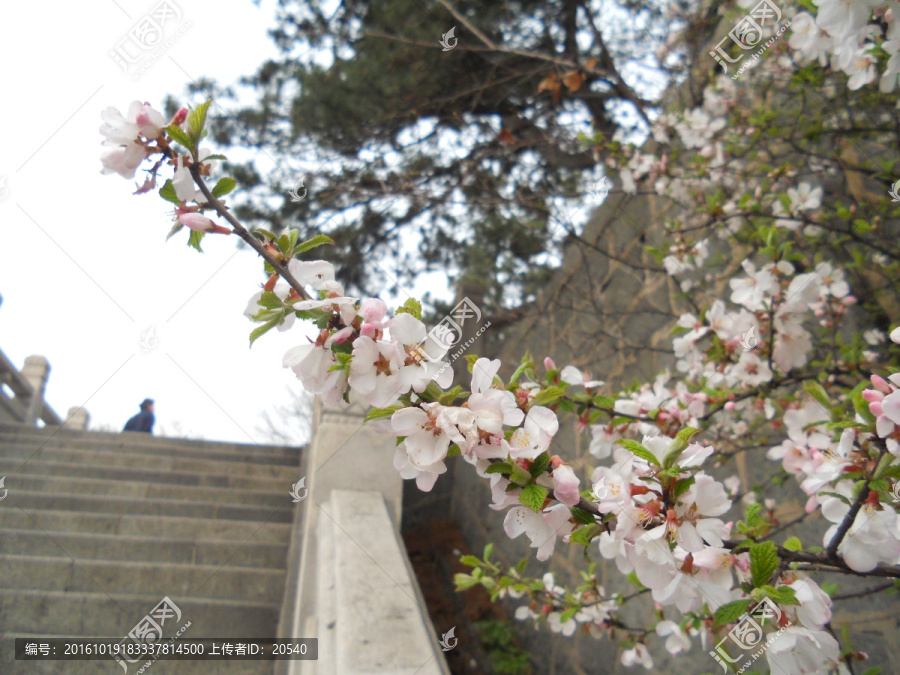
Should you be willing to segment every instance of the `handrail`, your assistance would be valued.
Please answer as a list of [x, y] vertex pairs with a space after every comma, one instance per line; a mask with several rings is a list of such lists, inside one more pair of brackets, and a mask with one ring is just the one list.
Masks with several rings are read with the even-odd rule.
[[47, 425], [61, 425], [65, 423], [44, 399], [44, 389], [50, 369], [49, 365], [44, 357], [36, 356], [28, 357], [24, 368], [20, 371], [8, 358], [0, 349], [0, 419], [10, 419], [33, 426], [39, 418]]

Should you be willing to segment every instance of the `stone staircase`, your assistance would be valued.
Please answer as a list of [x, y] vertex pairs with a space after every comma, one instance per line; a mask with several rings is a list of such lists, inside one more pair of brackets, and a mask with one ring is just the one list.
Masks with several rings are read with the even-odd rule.
[[[288, 549], [297, 508], [288, 492], [300, 476], [300, 449], [180, 440], [133, 433], [111, 434], [71, 430], [53, 426], [36, 428], [14, 423], [0, 423], [0, 477], [5, 477], [6, 497], [0, 501], [0, 673], [123, 673], [115, 661], [77, 661], [15, 662], [13, 654], [13, 637], [64, 636], [123, 637], [166, 596], [177, 605], [182, 614], [178, 623], [163, 626], [165, 639], [189, 621], [183, 637], [269, 638], [277, 635], [285, 590]], [[275, 673], [272, 661], [159, 661], [147, 669], [152, 673]], [[136, 673], [144, 661], [128, 665], [128, 674]]]

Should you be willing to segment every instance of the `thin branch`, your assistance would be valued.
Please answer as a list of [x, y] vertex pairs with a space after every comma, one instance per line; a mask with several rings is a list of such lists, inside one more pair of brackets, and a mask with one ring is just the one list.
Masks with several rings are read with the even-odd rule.
[[276, 273], [284, 279], [299, 295], [302, 299], [306, 300], [310, 298], [303, 286], [289, 271], [283, 263], [275, 259], [273, 255], [267, 250], [259, 240], [255, 237], [238, 221], [218, 198], [212, 194], [201, 175], [199, 162], [190, 165], [190, 171], [194, 181], [207, 199], [207, 203], [215, 209], [218, 215], [225, 219], [232, 227], [235, 233], [242, 239], [275, 269]]

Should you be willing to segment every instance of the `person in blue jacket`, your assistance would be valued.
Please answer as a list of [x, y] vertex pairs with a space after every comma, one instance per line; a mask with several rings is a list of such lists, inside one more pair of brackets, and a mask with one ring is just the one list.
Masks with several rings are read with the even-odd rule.
[[145, 399], [140, 405], [141, 411], [127, 421], [123, 431], [131, 431], [152, 433], [152, 429], [155, 419], [153, 412], [154, 408], [154, 401], [150, 399]]

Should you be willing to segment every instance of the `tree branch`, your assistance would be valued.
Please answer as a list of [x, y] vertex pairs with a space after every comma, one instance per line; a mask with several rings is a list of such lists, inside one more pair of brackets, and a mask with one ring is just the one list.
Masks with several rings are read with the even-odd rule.
[[275, 269], [276, 273], [284, 279], [299, 295], [304, 300], [311, 299], [301, 283], [291, 274], [283, 263], [275, 259], [273, 255], [236, 219], [219, 199], [212, 194], [201, 175], [199, 163], [192, 163], [189, 169], [194, 181], [207, 199], [207, 203], [215, 209], [218, 215], [225, 219], [232, 227], [235, 233], [242, 239]]

